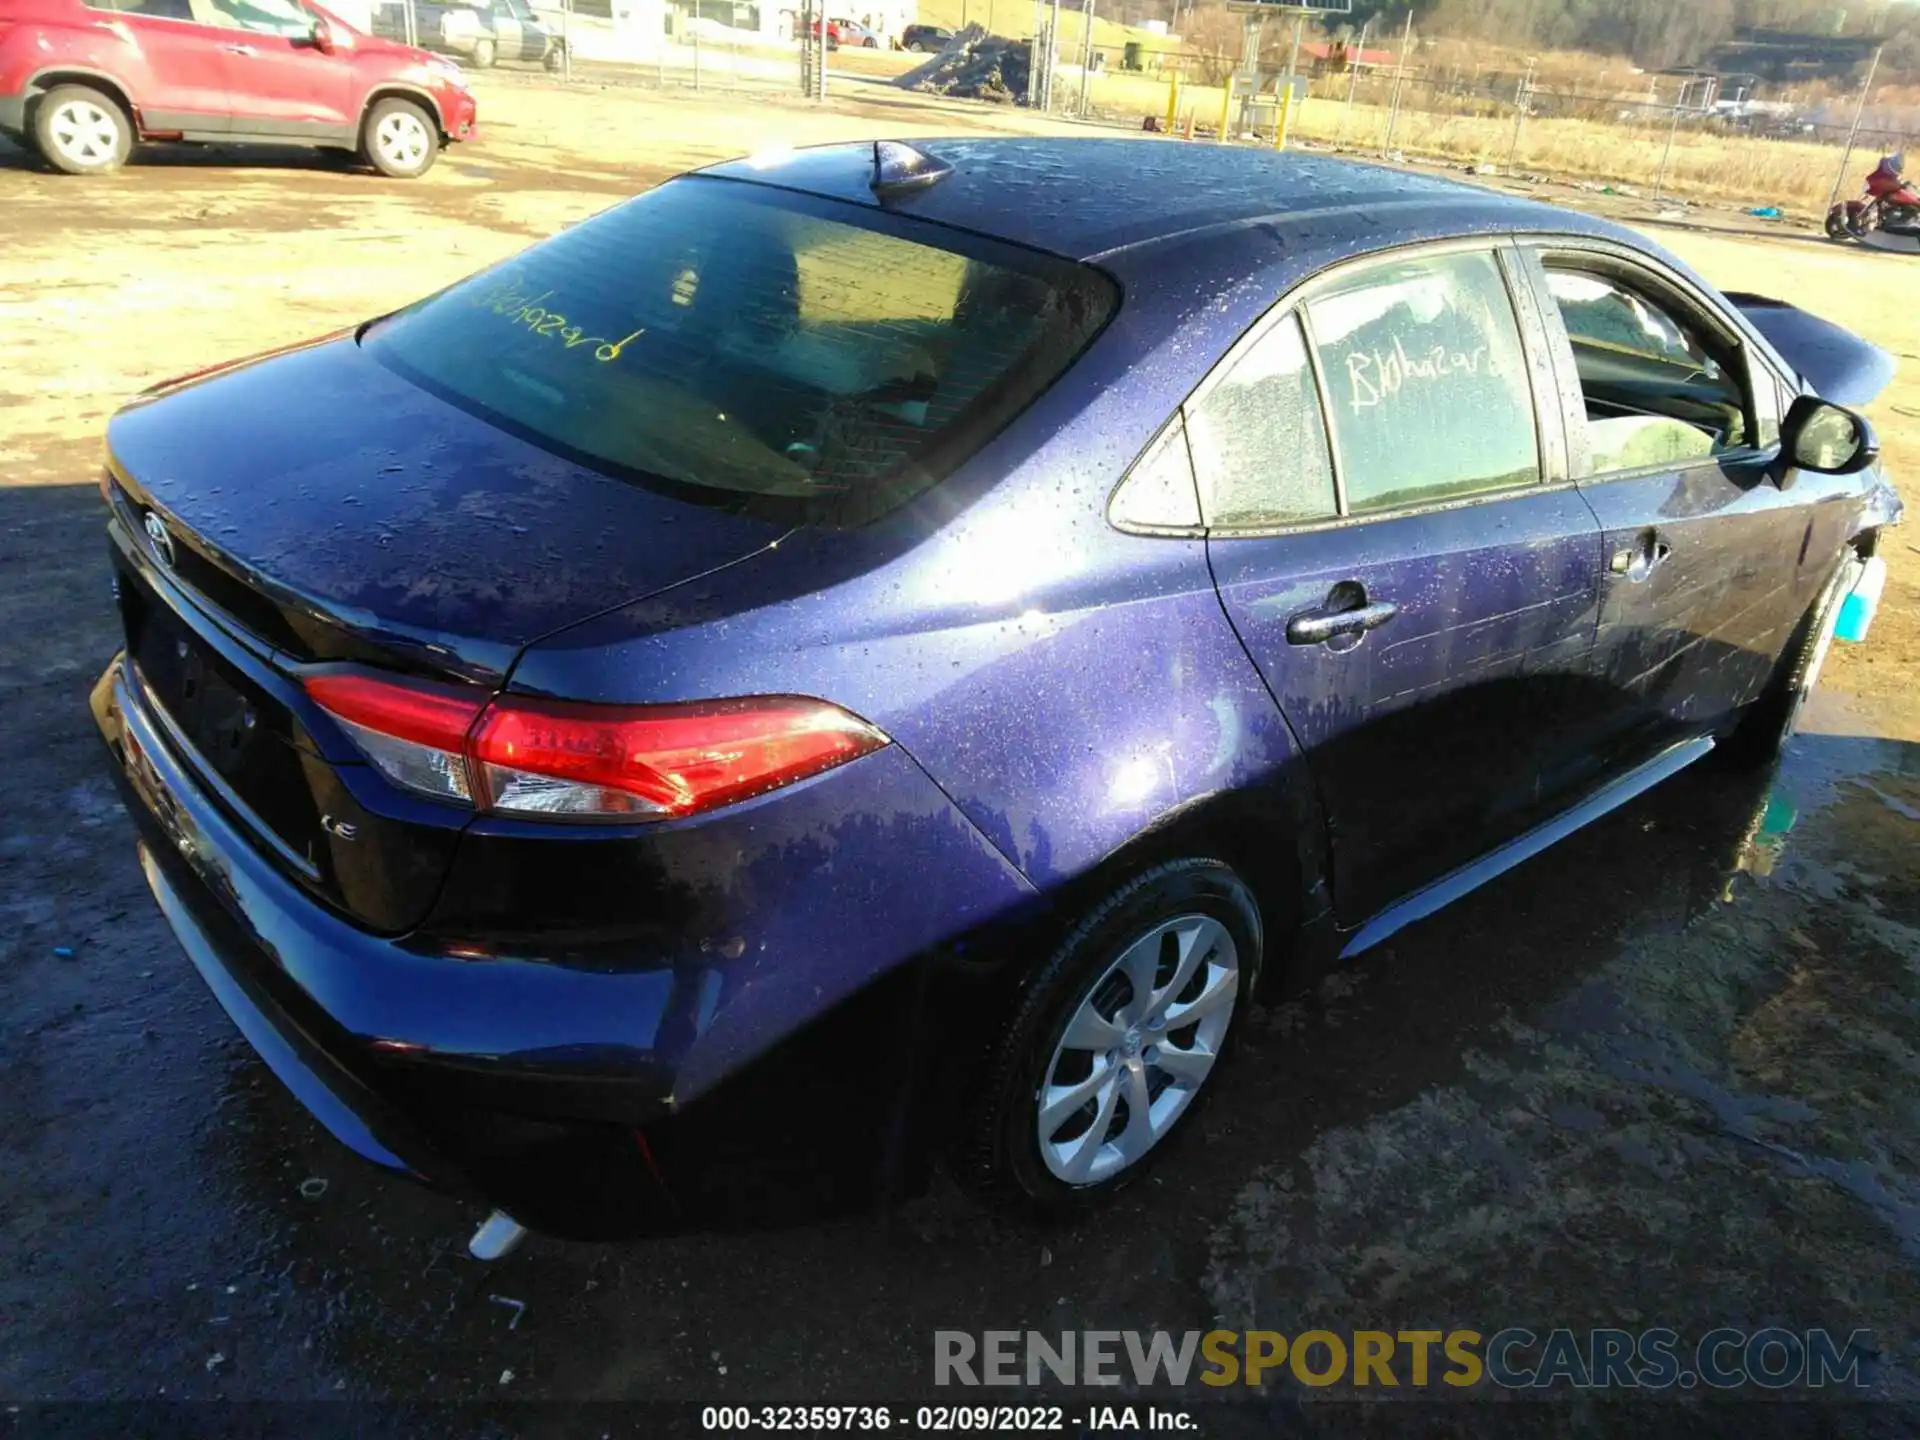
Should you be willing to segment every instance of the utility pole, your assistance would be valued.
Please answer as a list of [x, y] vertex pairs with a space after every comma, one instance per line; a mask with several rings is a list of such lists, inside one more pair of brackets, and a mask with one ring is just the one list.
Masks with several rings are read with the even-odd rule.
[[1657, 179], [1654, 198], [1657, 203], [1662, 197], [1665, 181], [1668, 175], [1671, 156], [1673, 151], [1682, 109], [1677, 97], [1673, 107], [1669, 131]]
[[1528, 102], [1537, 61], [1536, 57], [1529, 57], [1527, 70], [1519, 85], [1516, 100], [1516, 123], [1506, 169], [1510, 175], [1515, 165], [1528, 107]]
[[1083, 50], [1082, 75], [1077, 117], [1084, 120], [1087, 114], [1090, 77], [1095, 54], [1094, 35], [1095, 0], [1084, 0], [1082, 12], [1083, 28]]
[[1389, 117], [1382, 148], [1383, 159], [1390, 151], [1402, 100], [1407, 60], [1413, 28], [1413, 10], [1409, 6], [1391, 99]]
[[1876, 49], [1860, 94], [1843, 159], [1828, 200], [1828, 210], [1832, 208], [1846, 179], [1852, 156], [1864, 118], [1864, 113], [1877, 73], [1884, 47]]
[[1343, 141], [1346, 136], [1351, 116], [1360, 65], [1364, 60], [1367, 36], [1372, 16], [1363, 23], [1358, 42], [1358, 55], [1362, 59], [1356, 60], [1353, 54], [1349, 53], [1349, 83], [1340, 131]]

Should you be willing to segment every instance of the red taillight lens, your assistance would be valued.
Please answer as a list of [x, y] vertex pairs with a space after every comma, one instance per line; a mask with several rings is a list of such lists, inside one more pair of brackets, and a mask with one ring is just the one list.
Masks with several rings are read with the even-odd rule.
[[650, 707], [604, 707], [501, 697], [489, 702], [470, 693], [353, 673], [309, 677], [308, 694], [340, 721], [377, 769], [405, 788], [503, 813], [580, 818], [657, 818], [694, 814], [790, 784], [886, 745], [884, 734], [830, 703], [799, 697], [766, 697]]
[[439, 798], [472, 803], [475, 797], [466, 756], [466, 738], [484, 711], [488, 698], [482, 693], [453, 688], [410, 684], [357, 673], [334, 673], [310, 676], [304, 682], [309, 695], [340, 723], [374, 766], [399, 786]]

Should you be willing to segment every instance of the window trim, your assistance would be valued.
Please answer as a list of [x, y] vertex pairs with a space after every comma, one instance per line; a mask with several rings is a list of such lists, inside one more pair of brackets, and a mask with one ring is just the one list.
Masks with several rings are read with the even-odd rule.
[[[1603, 484], [1703, 466], [1749, 468], [1770, 464], [1779, 454], [1778, 376], [1747, 334], [1726, 318], [1708, 294], [1681, 273], [1624, 245], [1592, 237], [1530, 235], [1517, 239], [1528, 277], [1535, 292], [1556, 366], [1564, 366], [1572, 380], [1560, 385], [1562, 423], [1568, 436], [1569, 473], [1577, 487]], [[1676, 313], [1675, 318], [1729, 350], [1742, 392], [1748, 433], [1765, 438], [1686, 463], [1661, 462], [1595, 473], [1586, 432], [1587, 417], [1570, 336], [1548, 286], [1549, 261], [1561, 258], [1563, 268], [1615, 279]]]

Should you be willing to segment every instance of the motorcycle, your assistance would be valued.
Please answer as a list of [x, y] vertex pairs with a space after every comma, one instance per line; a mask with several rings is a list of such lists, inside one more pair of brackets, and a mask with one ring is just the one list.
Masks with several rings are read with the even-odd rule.
[[1838, 242], [1855, 241], [1876, 249], [1920, 255], [1920, 192], [1903, 177], [1904, 155], [1884, 156], [1867, 180], [1863, 198], [1833, 205], [1826, 220], [1827, 237]]

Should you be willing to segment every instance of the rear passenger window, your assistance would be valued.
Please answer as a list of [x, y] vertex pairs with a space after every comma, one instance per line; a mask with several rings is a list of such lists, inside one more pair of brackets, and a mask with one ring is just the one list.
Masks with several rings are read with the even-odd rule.
[[1298, 320], [1290, 314], [1243, 355], [1188, 415], [1188, 430], [1203, 514], [1209, 528], [1249, 529], [1330, 517], [1338, 512], [1324, 421]]
[[1434, 256], [1367, 270], [1352, 286], [1311, 301], [1307, 311], [1327, 391], [1349, 514], [1442, 500], [1534, 482], [1539, 478], [1539, 451], [1530, 385], [1512, 302], [1494, 256], [1480, 252]]

